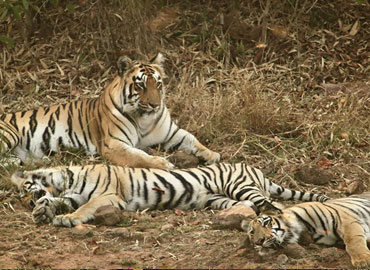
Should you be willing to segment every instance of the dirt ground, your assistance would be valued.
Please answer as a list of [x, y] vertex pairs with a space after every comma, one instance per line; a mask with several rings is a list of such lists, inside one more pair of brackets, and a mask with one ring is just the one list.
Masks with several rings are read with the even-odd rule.
[[344, 249], [332, 247], [320, 247], [312, 244], [305, 248], [302, 258], [292, 258], [282, 254], [268, 258], [259, 258], [252, 249], [244, 247], [245, 232], [236, 229], [222, 228], [214, 223], [214, 216], [218, 212], [209, 210], [182, 212], [178, 213], [173, 210], [159, 211], [151, 211], [143, 213], [124, 213], [123, 222], [117, 226], [104, 226], [88, 225], [82, 229], [58, 228], [49, 225], [37, 226], [32, 221], [31, 212], [13, 199], [12, 208], [3, 203], [0, 213], [0, 268], [112, 268], [209, 268], [216, 269], [249, 268], [351, 268], [350, 260]]
[[[61, 1], [57, 7], [46, 1], [39, 15], [31, 14], [32, 21], [5, 19], [0, 22], [0, 34], [12, 36], [15, 46], [11, 47], [0, 42], [0, 114], [67, 102], [81, 98], [96, 97], [117, 73], [116, 59], [124, 53], [133, 58], [149, 58], [159, 51], [165, 54], [167, 59], [165, 64], [167, 92], [166, 102], [173, 117], [179, 125], [191, 132], [209, 148], [220, 153], [224, 162], [244, 162], [263, 170], [268, 178], [285, 187], [320, 192], [333, 197], [341, 197], [370, 190], [370, 79], [369, 75], [370, 57], [370, 6], [368, 0], [306, 1], [193, 1], [189, 0], [173, 1], [136, 0], [114, 1], [89, 1], [79, 0], [68, 6], [69, 1]], [[116, 227], [89, 225], [81, 229], [57, 228], [50, 225], [37, 226], [32, 221], [31, 210], [20, 202], [16, 190], [9, 185], [10, 176], [18, 166], [9, 165], [8, 157], [0, 156], [0, 268], [210, 268], [214, 269], [237, 268], [351, 268], [350, 258], [342, 247], [304, 246], [299, 256], [290, 256], [281, 251], [268, 258], [261, 258], [251, 249], [244, 246], [245, 232], [236, 229], [219, 227], [213, 220], [218, 211], [205, 210], [181, 212], [173, 210], [124, 213], [124, 221]], [[97, 162], [78, 152], [66, 152], [32, 167], [48, 166]], [[193, 167], [195, 163], [180, 160], [179, 167]], [[170, 155], [156, 148], [147, 151], [163, 156]]]

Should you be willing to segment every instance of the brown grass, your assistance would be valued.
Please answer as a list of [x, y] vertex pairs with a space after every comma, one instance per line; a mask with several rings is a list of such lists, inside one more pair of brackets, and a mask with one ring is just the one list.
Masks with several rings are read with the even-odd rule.
[[[315, 167], [324, 156], [332, 162], [330, 169], [336, 180], [341, 181], [344, 175], [358, 177], [369, 183], [370, 111], [368, 66], [369, 23], [366, 16], [369, 5], [339, 1], [329, 4], [305, 1], [294, 5], [272, 1], [268, 7], [261, 1], [222, 1], [213, 5], [204, 2], [176, 1], [169, 4], [150, 0], [140, 1], [127, 0], [76, 4], [74, 15], [59, 9], [48, 9], [48, 13], [42, 13], [31, 39], [26, 44], [17, 29], [11, 24], [1, 24], [0, 32], [9, 32], [16, 41], [15, 49], [1, 45], [0, 82], [0, 113], [71, 101], [75, 99], [99, 95], [117, 71], [115, 64], [119, 56], [125, 53], [134, 58], [149, 58], [159, 50], [167, 55], [167, 104], [180, 126], [194, 133], [200, 140], [211, 148], [222, 153], [223, 160], [228, 162], [243, 161], [264, 169], [277, 181], [293, 183], [295, 169], [304, 165]], [[58, 156], [54, 163], [69, 163], [69, 158]], [[10, 169], [2, 169], [3, 179], [8, 178]], [[75, 163], [88, 162], [82, 157], [72, 159]], [[361, 27], [356, 31], [356, 20]], [[335, 86], [328, 88], [328, 82]]]

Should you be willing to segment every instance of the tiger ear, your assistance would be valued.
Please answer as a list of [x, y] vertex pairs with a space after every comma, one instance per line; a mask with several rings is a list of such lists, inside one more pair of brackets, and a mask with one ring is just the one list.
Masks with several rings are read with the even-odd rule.
[[258, 222], [264, 227], [270, 226], [272, 222], [272, 220], [271, 216], [265, 214], [261, 214], [263, 215], [260, 215], [257, 219]]
[[131, 67], [132, 63], [132, 60], [127, 56], [126, 55], [119, 57], [119, 59], [117, 61], [118, 75], [121, 76]]
[[163, 65], [166, 59], [164, 55], [163, 54], [159, 52], [159, 53], [156, 54], [150, 61], [150, 63], [156, 64], [162, 68], [163, 68]]

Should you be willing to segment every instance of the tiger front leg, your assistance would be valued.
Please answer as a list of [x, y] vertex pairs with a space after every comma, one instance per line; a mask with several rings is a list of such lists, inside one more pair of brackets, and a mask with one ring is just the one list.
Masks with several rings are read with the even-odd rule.
[[220, 154], [209, 149], [198, 141], [192, 134], [183, 129], [179, 129], [172, 137], [169, 141], [164, 144], [165, 149], [175, 149], [184, 151], [189, 154], [193, 154], [197, 157], [204, 161], [206, 165], [216, 163], [220, 161]]
[[54, 226], [65, 227], [71, 227], [88, 222], [94, 220], [94, 214], [99, 207], [107, 205], [112, 205], [121, 209], [125, 207], [125, 202], [116, 195], [102, 195], [92, 199], [72, 213], [63, 215], [59, 215], [54, 218], [53, 223]]
[[173, 164], [164, 158], [157, 156], [152, 156], [141, 150], [130, 146], [121, 142], [113, 141], [111, 140], [108, 145], [108, 146], [103, 149], [103, 156], [117, 165], [124, 167], [143, 168], [173, 169], [171, 168], [175, 168]]
[[351, 256], [351, 262], [354, 267], [364, 268], [368, 268], [370, 265], [370, 252], [367, 246], [367, 241], [365, 232], [363, 227], [359, 224], [357, 220], [353, 220], [346, 222], [342, 222], [348, 224], [344, 224], [343, 229], [339, 232], [345, 244], [347, 253]]
[[47, 224], [52, 222], [56, 215], [57, 214], [68, 212], [73, 210], [73, 208], [68, 205], [64, 198], [44, 197], [43, 197], [36, 201], [35, 209], [34, 207], [32, 214], [33, 217], [33, 221], [37, 224]]

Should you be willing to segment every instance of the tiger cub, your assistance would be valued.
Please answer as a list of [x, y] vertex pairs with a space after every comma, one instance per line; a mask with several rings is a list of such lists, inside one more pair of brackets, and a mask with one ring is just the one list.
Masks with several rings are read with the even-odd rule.
[[[270, 201], [270, 195], [284, 200], [325, 201], [328, 197], [307, 192], [293, 191], [282, 187], [266, 179], [260, 170], [248, 166], [242, 163], [234, 164], [226, 164], [222, 163], [203, 167], [184, 169], [174, 169], [170, 170], [127, 168], [103, 164], [82, 166], [58, 167], [21, 172], [15, 172], [12, 177], [12, 182], [23, 192], [35, 194], [37, 199], [33, 213], [34, 223], [52, 223], [56, 226], [64, 226], [71, 227], [94, 219], [94, 213], [99, 206], [112, 205], [122, 210], [133, 211], [141, 209], [167, 209], [176, 208], [185, 210], [192, 208], [199, 209], [209, 207], [216, 209], [225, 209], [237, 204], [242, 204], [252, 207], [257, 213], [262, 208], [271, 208], [276, 210]], [[66, 205], [72, 213], [64, 214], [61, 205]]]
[[117, 165], [131, 167], [168, 169], [174, 166], [164, 158], [149, 155], [141, 149], [158, 144], [162, 144], [166, 150], [170, 149], [174, 150], [178, 149], [197, 156], [209, 164], [219, 161], [221, 155], [210, 150], [203, 145], [191, 134], [185, 130], [178, 127], [172, 120], [164, 102], [165, 90], [162, 79], [165, 75], [163, 69], [164, 56], [160, 53], [148, 63], [132, 61], [125, 56], [121, 62], [123, 75], [115, 78], [99, 97], [74, 101], [70, 103], [26, 111], [0, 115], [0, 154], [9, 151], [13, 150], [22, 162], [27, 162], [32, 158], [40, 159], [44, 156], [51, 155], [61, 149], [70, 148], [84, 148], [88, 154], [99, 154]]
[[329, 245], [333, 245], [337, 242], [344, 242], [347, 251], [351, 258], [352, 265], [356, 267], [370, 267], [370, 252], [367, 246], [367, 241], [370, 240], [370, 200], [359, 198], [349, 197], [330, 200], [323, 203], [317, 202], [309, 202], [298, 204], [283, 210], [281, 214], [261, 215], [252, 221], [248, 226], [247, 233], [249, 241], [261, 255], [266, 254], [269, 249], [275, 249], [288, 243], [293, 243], [297, 242], [302, 232], [308, 232], [316, 243]]

